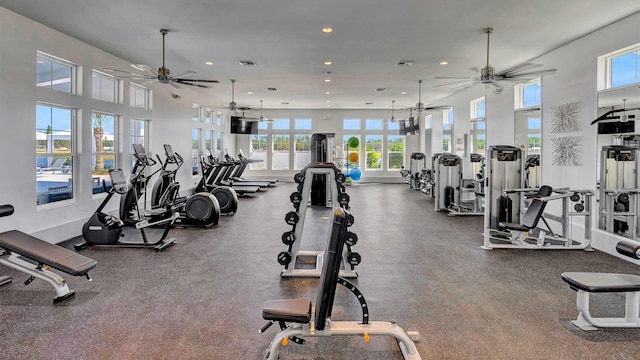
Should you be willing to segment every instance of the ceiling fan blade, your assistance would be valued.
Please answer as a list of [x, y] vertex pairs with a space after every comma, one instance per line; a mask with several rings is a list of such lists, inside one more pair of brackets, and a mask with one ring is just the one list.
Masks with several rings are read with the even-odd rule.
[[119, 78], [142, 79], [154, 79], [157, 77], [154, 75], [140, 74], [127, 71], [118, 69], [103, 67], [102, 67], [98, 69], [101, 70], [105, 72], [110, 73]]
[[547, 69], [528, 72], [523, 73], [519, 73], [507, 75], [507, 77], [511, 78], [518, 77], [534, 77], [539, 75], [550, 74], [554, 73], [558, 70], [554, 68], [552, 69]]
[[476, 78], [477, 77], [465, 76], [435, 76], [434, 79], [450, 79], [469, 80], [475, 80]]
[[504, 75], [511, 74], [521, 71], [530, 70], [539, 67], [544, 66], [541, 64], [527, 63], [524, 63], [520, 64], [502, 71], [498, 74]]
[[190, 70], [189, 70], [182, 73], [175, 75], [170, 76], [175, 79], [183, 78], [183, 77], [195, 74], [197, 72]]
[[155, 76], [157, 76], [157, 72], [152, 70], [149, 66], [142, 64], [131, 64], [130, 66], [139, 71], [148, 73], [149, 74]]
[[167, 82], [168, 85], [177, 90], [179, 90], [183, 88], [181, 87], [175, 83], [173, 82]]
[[477, 82], [477, 80], [460, 80], [462, 81], [457, 81], [445, 82], [432, 85], [434, 87], [440, 87], [453, 86], [460, 85], [473, 84]]
[[187, 82], [177, 81], [172, 82], [175, 84], [175, 83], [183, 85], [187, 85], [192, 86], [203, 88], [211, 88], [211, 86], [199, 84], [194, 84]]
[[215, 83], [219, 83], [219, 81], [217, 80], [212, 80], [194, 79], [176, 79], [176, 81], [181, 81], [198, 82]]

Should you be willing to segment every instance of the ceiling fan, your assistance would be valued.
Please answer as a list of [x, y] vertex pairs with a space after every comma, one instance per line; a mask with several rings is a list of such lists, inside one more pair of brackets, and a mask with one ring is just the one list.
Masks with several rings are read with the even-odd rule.
[[219, 106], [216, 108], [221, 109], [226, 109], [232, 111], [241, 111], [254, 110], [254, 109], [248, 106], [242, 105], [238, 105], [235, 101], [235, 86], [236, 80], [234, 79], [230, 79], [231, 85], [232, 85], [231, 90], [231, 100], [228, 104], [227, 106]]
[[615, 109], [614, 106], [607, 112], [591, 122], [591, 126], [592, 125], [601, 121], [614, 120], [624, 122], [635, 119], [637, 115], [633, 114], [627, 114], [628, 111], [640, 110], [640, 107], [630, 108], [626, 108], [626, 100], [628, 99], [623, 99], [623, 104], [622, 108]]
[[421, 101], [421, 88], [423, 80], [418, 80], [419, 87], [418, 100], [418, 101], [415, 107], [410, 108], [410, 110], [414, 110], [418, 112], [419, 113], [425, 111], [437, 110], [448, 109], [452, 107], [449, 105], [438, 106], [426, 107], [424, 105]]
[[163, 39], [162, 56], [162, 65], [155, 73], [148, 65], [131, 64], [131, 67], [143, 73], [141, 74], [112, 68], [102, 67], [101, 70], [112, 73], [118, 78], [126, 78], [134, 80], [148, 80], [148, 82], [157, 82], [168, 85], [175, 89], [181, 89], [180, 85], [185, 85], [194, 86], [202, 88], [209, 88], [212, 86], [204, 84], [211, 83], [217, 83], [220, 81], [214, 80], [207, 80], [184, 78], [187, 76], [195, 74], [197, 72], [189, 70], [174, 76], [170, 76], [170, 70], [165, 67], [165, 37], [169, 30], [167, 29], [159, 29]]
[[461, 90], [479, 83], [483, 83], [487, 88], [491, 88], [493, 93], [497, 95], [502, 92], [502, 86], [498, 83], [502, 81], [517, 82], [519, 83], [530, 80], [540, 75], [556, 73], [556, 69], [532, 70], [543, 65], [540, 64], [526, 63], [521, 64], [500, 72], [496, 72], [494, 67], [489, 64], [490, 35], [493, 31], [493, 27], [488, 27], [483, 30], [487, 35], [487, 46], [486, 65], [480, 70], [480, 76], [471, 77], [449, 76], [436, 76], [435, 79], [440, 79], [451, 80], [446, 82], [435, 84], [434, 87], [451, 86], [453, 90]]

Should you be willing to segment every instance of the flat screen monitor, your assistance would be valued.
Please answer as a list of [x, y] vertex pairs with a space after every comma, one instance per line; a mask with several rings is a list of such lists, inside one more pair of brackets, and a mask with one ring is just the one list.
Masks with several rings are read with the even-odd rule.
[[258, 121], [246, 120], [245, 118], [237, 116], [231, 116], [231, 127], [230, 132], [234, 134], [258, 134]]

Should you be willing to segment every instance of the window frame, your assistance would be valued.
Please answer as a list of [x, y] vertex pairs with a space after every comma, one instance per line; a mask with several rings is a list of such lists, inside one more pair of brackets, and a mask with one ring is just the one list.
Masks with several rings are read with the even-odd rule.
[[[94, 99], [110, 103], [119, 104], [121, 103], [121, 80], [111, 75], [101, 72], [97, 70], [93, 69], [92, 72], [92, 76], [91, 80], [92, 84], [91, 90], [92, 88], [91, 97]], [[107, 81], [111, 81], [113, 85], [110, 96], [111, 96], [113, 100], [111, 100], [107, 97], [103, 96], [103, 80]], [[100, 92], [97, 97], [95, 93], [96, 88], [95, 86], [96, 78], [99, 79], [99, 84], [98, 89]]]
[[[39, 88], [46, 88], [65, 93], [70, 94], [78, 94], [79, 92], [78, 81], [79, 65], [72, 62], [37, 50], [36, 55], [36, 81], [35, 86]], [[49, 82], [49, 86], [44, 86], [38, 85], [38, 64], [41, 58], [52, 63], [51, 69], [52, 67], [53, 69], [53, 64], [64, 66], [70, 68], [69, 91], [63, 90], [56, 88], [54, 82], [59, 79], [53, 80], [53, 70], [52, 68], [50, 72], [51, 76], [47, 81], [39, 83]]]

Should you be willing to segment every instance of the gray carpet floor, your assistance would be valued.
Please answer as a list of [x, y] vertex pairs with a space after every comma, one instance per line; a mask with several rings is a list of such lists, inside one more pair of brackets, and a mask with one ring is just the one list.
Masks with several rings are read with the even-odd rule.
[[[38, 280], [25, 287], [26, 275], [2, 266], [0, 274], [14, 276], [14, 282], [0, 289], [0, 359], [260, 359], [276, 332], [276, 325], [263, 334], [257, 332], [266, 322], [260, 317], [263, 303], [268, 300], [298, 297], [314, 298], [318, 279], [281, 279], [276, 255], [285, 248], [279, 237], [291, 227], [284, 222], [284, 215], [293, 208], [288, 200], [295, 184], [281, 184], [265, 193], [241, 199], [238, 215], [221, 219], [218, 226], [209, 230], [175, 229], [169, 235], [177, 238], [175, 245], [160, 253], [148, 249], [88, 248], [81, 253], [99, 261], [91, 283], [79, 277], [64, 276], [78, 296], [63, 305], [52, 305], [54, 293], [50, 285]], [[360, 237], [355, 249], [363, 256], [355, 283], [367, 299], [372, 320], [395, 321], [406, 329], [419, 331], [422, 340], [416, 344], [423, 359], [639, 359], [640, 329], [607, 329], [585, 333], [568, 322], [577, 315], [574, 292], [559, 277], [564, 271], [593, 271], [639, 273], [637, 266], [599, 252], [567, 251], [482, 250], [482, 217], [451, 217], [433, 210], [432, 200], [404, 185], [358, 184], [347, 188], [355, 221], [352, 230]], [[312, 338], [304, 345], [291, 344], [282, 351], [280, 359], [402, 359], [394, 339], [379, 337], [366, 344], [361, 337]], [[362, 314], [352, 293], [338, 287], [333, 313], [334, 320], [359, 320]], [[597, 295], [592, 304], [596, 316], [622, 311], [624, 299], [621, 295]], [[306, 230], [302, 248], [321, 251], [325, 246]], [[309, 226], [324, 227], [315, 214], [309, 217]]]

